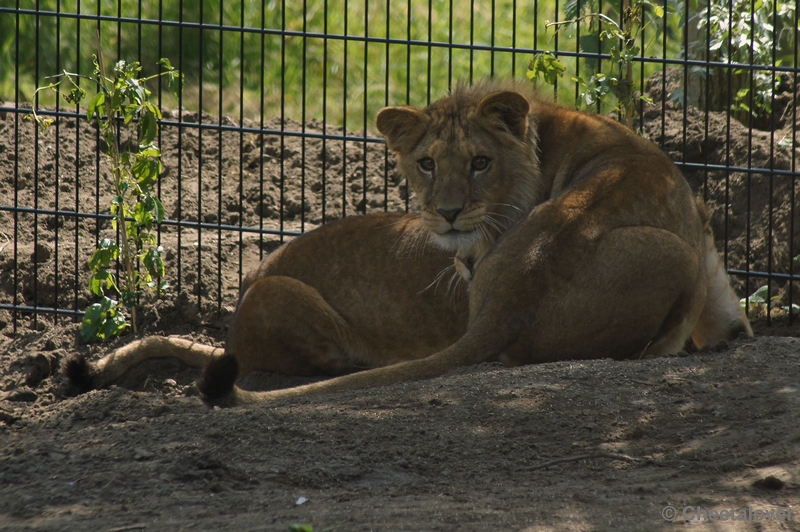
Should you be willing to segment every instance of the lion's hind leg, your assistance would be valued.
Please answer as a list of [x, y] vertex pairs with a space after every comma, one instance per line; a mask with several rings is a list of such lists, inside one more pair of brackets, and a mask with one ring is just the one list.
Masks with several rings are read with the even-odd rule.
[[705, 305], [691, 336], [696, 346], [713, 345], [723, 340], [732, 340], [736, 338], [742, 333], [752, 336], [752, 329], [736, 295], [730, 285], [726, 270], [715, 247], [713, 235], [708, 227], [705, 236], [705, 265], [707, 277], [707, 293]]
[[253, 283], [243, 296], [229, 329], [226, 353], [235, 356], [240, 369], [239, 378], [256, 369], [297, 376], [341, 375], [355, 371], [349, 355], [352, 348], [348, 333], [349, 327], [346, 322], [314, 288], [296, 279], [282, 276], [266, 276]]
[[210, 404], [237, 404], [236, 394], [247, 394], [234, 386], [237, 380], [256, 370], [299, 376], [337, 376], [357, 371], [349, 355], [352, 348], [348, 333], [349, 325], [314, 288], [296, 279], [282, 276], [267, 276], [259, 279], [250, 286], [242, 297], [230, 327], [225, 353], [206, 366], [197, 384], [203, 399]]

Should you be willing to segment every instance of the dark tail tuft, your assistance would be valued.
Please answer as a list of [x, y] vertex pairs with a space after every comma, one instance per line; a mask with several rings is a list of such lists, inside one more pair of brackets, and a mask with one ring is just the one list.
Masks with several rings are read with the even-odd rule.
[[233, 354], [227, 353], [212, 361], [204, 370], [201, 377], [197, 380], [197, 386], [202, 396], [202, 399], [207, 402], [213, 402], [231, 393], [233, 389], [239, 373], [239, 366], [238, 362]]
[[62, 368], [63, 373], [68, 379], [70, 384], [78, 389], [81, 394], [95, 389], [95, 375], [94, 370], [91, 365], [87, 361], [83, 355], [78, 354], [74, 354], [65, 361]]

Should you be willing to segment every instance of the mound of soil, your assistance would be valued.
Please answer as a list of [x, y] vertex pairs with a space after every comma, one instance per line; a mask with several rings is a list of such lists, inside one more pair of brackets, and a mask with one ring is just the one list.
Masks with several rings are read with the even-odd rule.
[[[171, 359], [143, 363], [110, 388], [75, 397], [57, 370], [68, 353], [81, 352], [94, 359], [131, 339], [131, 335], [102, 346], [80, 344], [72, 317], [0, 311], [0, 526], [10, 530], [287, 530], [291, 524], [311, 524], [315, 530], [656, 530], [672, 528], [668, 506], [677, 509], [677, 522], [715, 530], [718, 522], [697, 523], [697, 506], [709, 510], [750, 509], [751, 520], [725, 523], [725, 530], [800, 530], [800, 428], [800, 340], [771, 334], [800, 336], [797, 317], [789, 328], [783, 307], [800, 302], [800, 286], [774, 282], [773, 322], [757, 321], [758, 337], [691, 354], [628, 362], [604, 360], [550, 364], [511, 369], [488, 365], [465, 369], [431, 381], [234, 410], [207, 410], [195, 395], [197, 371]], [[238, 131], [230, 119], [185, 114], [179, 118], [198, 127], [176, 128], [178, 113], [167, 113], [160, 141], [165, 159], [160, 193], [170, 219], [185, 222], [160, 228], [172, 290], [168, 298], [147, 302], [141, 324], [144, 334], [180, 334], [221, 346], [242, 275], [282, 241], [277, 231], [300, 232], [345, 215], [415, 207], [382, 144], [336, 139], [345, 132], [319, 124], [274, 120]], [[10, 113], [0, 114], [0, 205], [39, 208], [47, 213], [0, 212], [0, 303], [82, 310], [87, 304], [85, 264], [99, 236], [112, 235], [109, 221], [76, 217], [68, 211], [104, 212], [111, 199], [108, 165], [96, 157], [98, 134], [93, 125], [66, 118], [43, 134]], [[669, 106], [648, 111], [641, 130], [680, 163], [692, 186], [706, 197], [720, 248], [730, 270], [792, 272], [792, 254], [800, 254], [800, 210], [794, 205], [796, 155], [781, 141], [790, 127], [774, 133], [752, 132], [722, 115]], [[258, 373], [243, 384], [252, 389], [274, 389], [306, 380]], [[744, 298], [764, 282], [736, 276], [733, 284]], [[752, 511], [785, 510], [758, 521]], [[766, 316], [763, 304], [752, 309]]]

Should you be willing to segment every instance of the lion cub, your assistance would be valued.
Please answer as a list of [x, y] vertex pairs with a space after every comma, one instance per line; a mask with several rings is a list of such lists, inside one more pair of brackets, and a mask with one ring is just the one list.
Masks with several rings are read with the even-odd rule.
[[681, 349], [689, 337], [699, 346], [753, 333], [718, 257], [705, 213], [680, 171], [659, 148], [610, 118], [568, 109], [537, 97], [530, 87], [510, 82], [488, 82], [462, 87], [426, 108], [390, 107], [378, 113], [377, 124], [422, 207], [422, 220], [434, 235], [435, 244], [456, 255], [458, 271], [472, 280], [469, 295], [469, 328], [455, 344], [429, 357], [296, 388], [257, 394], [234, 388], [224, 369], [236, 363], [231, 357], [220, 357], [206, 372], [204, 380], [218, 383], [206, 401], [237, 404], [382, 385], [437, 376], [459, 366], [497, 360], [509, 365], [608, 357], [622, 359], [669, 353]]

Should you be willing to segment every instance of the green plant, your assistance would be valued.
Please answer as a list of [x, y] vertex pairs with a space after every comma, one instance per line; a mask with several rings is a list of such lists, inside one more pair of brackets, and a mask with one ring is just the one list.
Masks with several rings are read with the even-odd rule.
[[552, 52], [546, 51], [534, 55], [533, 59], [530, 61], [526, 75], [527, 79], [537, 81], [541, 77], [544, 82], [552, 86], [556, 85], [558, 78], [562, 77], [567, 67], [555, 57]]
[[751, 312], [756, 311], [769, 311], [770, 309], [779, 308], [785, 312], [797, 313], [800, 312], [800, 306], [792, 303], [791, 307], [787, 305], [782, 306], [779, 304], [781, 299], [781, 295], [775, 295], [768, 299], [769, 288], [766, 284], [756, 290], [753, 294], [745, 298], [740, 299], [740, 304], [743, 309], [750, 308]]
[[[701, 38], [689, 44], [691, 55], [698, 56], [706, 54], [709, 61], [746, 64], [781, 66], [782, 60], [778, 53], [783, 48], [791, 49], [792, 29], [797, 8], [794, 2], [784, 2], [776, 0], [730, 0], [726, 2], [711, 2], [688, 23], [697, 25]], [[713, 92], [717, 99], [730, 101], [730, 109], [754, 118], [772, 113], [773, 96], [781, 81], [781, 76], [767, 70], [735, 68], [731, 82], [732, 94], [727, 95], [727, 80], [707, 80], [715, 85]], [[708, 108], [722, 108], [719, 104], [712, 101]], [[697, 75], [704, 76], [704, 69], [694, 69]]]
[[[139, 297], [148, 289], [159, 295], [168, 287], [161, 247], [152, 229], [164, 219], [164, 208], [154, 187], [162, 171], [160, 148], [155, 144], [161, 112], [150, 100], [151, 93], [145, 86], [148, 81], [163, 76], [176, 91], [181, 87], [182, 76], [165, 58], [158, 61], [165, 71], [149, 77], [140, 77], [141, 65], [137, 62], [118, 61], [113, 68], [113, 77], [107, 76], [101, 51], [95, 56], [93, 76], [84, 76], [64, 71], [54, 83], [35, 89], [59, 91], [67, 102], [78, 105], [87, 94], [78, 82], [83, 77], [97, 84], [98, 90], [87, 106], [87, 120], [97, 119], [101, 135], [107, 146], [107, 154], [112, 170], [114, 193], [110, 208], [113, 229], [117, 232], [119, 242], [106, 238], [101, 239], [88, 264], [91, 275], [88, 282], [89, 291], [101, 299], [87, 308], [81, 327], [81, 336], [84, 341], [104, 340], [121, 334], [129, 325], [117, 297], [130, 312], [130, 324], [137, 333], [137, 305]], [[35, 112], [29, 116], [45, 129], [53, 123], [53, 119], [43, 117]], [[69, 92], [61, 91], [61, 84], [69, 82]], [[127, 133], [128, 139], [122, 143], [123, 133]]]
[[[564, 8], [570, 20], [548, 23], [547, 27], [555, 27], [557, 33], [562, 26], [579, 24], [584, 20], [588, 22], [588, 32], [582, 35], [579, 42], [581, 51], [589, 53], [603, 52], [610, 55], [609, 70], [596, 72], [587, 80], [577, 74], [571, 79], [581, 87], [579, 97], [586, 107], [591, 107], [602, 101], [606, 101], [609, 95], [613, 96], [616, 103], [615, 108], [624, 124], [632, 128], [636, 102], [650, 100], [633, 90], [633, 67], [635, 60], [643, 54], [643, 49], [637, 44], [637, 40], [653, 18], [660, 19], [664, 17], [664, 8], [647, 0], [639, 0], [632, 4], [625, 0], [619, 23], [602, 12], [590, 12], [578, 17], [579, 3], [573, 0]], [[541, 74], [547, 83], [554, 85], [558, 77], [562, 76], [565, 69], [549, 51], [534, 55], [527, 74], [529, 79], [538, 78]], [[589, 1], [583, 7], [589, 10], [598, 8], [595, 2]]]

